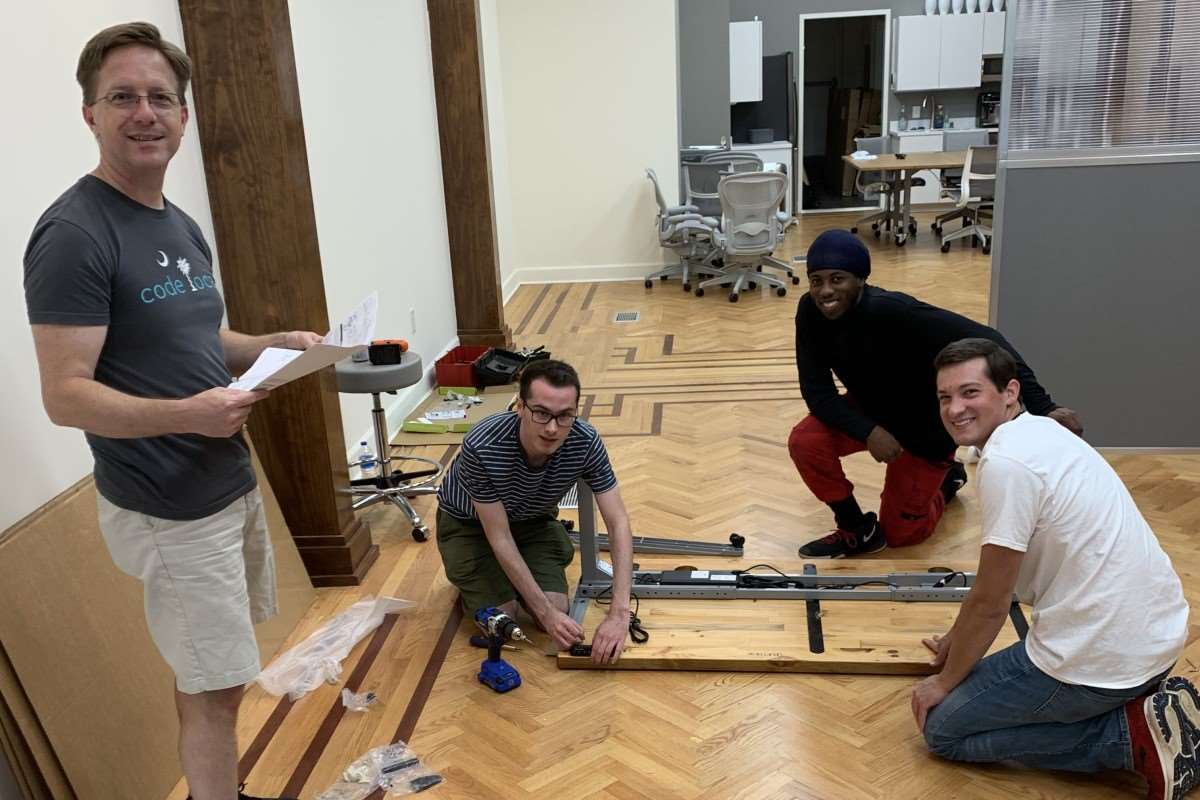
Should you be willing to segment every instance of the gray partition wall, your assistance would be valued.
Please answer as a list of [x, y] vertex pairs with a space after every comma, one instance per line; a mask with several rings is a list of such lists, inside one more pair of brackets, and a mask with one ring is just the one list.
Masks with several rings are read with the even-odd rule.
[[1006, 52], [1017, 54], [1006, 67], [992, 271], [991, 320], [1026, 357], [1056, 401], [1080, 411], [1087, 439], [1096, 446], [1140, 448], [1200, 448], [1200, 377], [1196, 369], [1200, 344], [1200, 254], [1196, 253], [1200, 234], [1200, 102], [1197, 62], [1184, 46], [1200, 29], [1200, 9], [1163, 1], [1104, 5], [1102, 0], [1023, 0], [1008, 21]]
[[730, 88], [729, 33], [730, 13], [729, 0], [679, 0], [677, 11], [679, 44], [680, 146], [717, 144], [730, 133]]

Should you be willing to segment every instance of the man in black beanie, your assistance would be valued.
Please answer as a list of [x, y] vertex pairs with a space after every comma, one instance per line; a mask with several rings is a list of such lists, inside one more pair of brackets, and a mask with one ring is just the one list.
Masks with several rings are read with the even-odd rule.
[[[790, 456], [811, 492], [834, 511], [836, 530], [799, 548], [804, 558], [833, 558], [878, 552], [887, 546], [899, 547], [919, 543], [931, 535], [947, 504], [966, 481], [965, 469], [953, 459], [955, 446], [940, 419], [933, 360], [943, 347], [962, 338], [988, 338], [1006, 349], [1017, 361], [1022, 401], [1027, 411], [1052, 418], [1079, 435], [1083, 430], [1074, 411], [1056, 405], [1014, 348], [996, 330], [902, 293], [867, 286], [871, 255], [859, 238], [841, 229], [821, 233], [807, 252], [809, 291], [799, 302], [796, 318], [796, 349], [801, 391], [810, 413], [793, 428], [788, 443]], [[887, 467], [879, 515], [862, 512], [839, 462], [841, 458], [864, 449]], [[846, 390], [841, 394], [834, 383], [835, 375]]]

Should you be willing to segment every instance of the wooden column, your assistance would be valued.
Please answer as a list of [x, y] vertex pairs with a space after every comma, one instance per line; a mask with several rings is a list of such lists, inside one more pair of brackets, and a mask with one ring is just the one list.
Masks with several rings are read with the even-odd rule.
[[[287, 0], [179, 0], [186, 45], [194, 66], [193, 94], [230, 327], [253, 335], [299, 328], [325, 333], [329, 326], [294, 59]], [[347, 490], [349, 479], [336, 379], [331, 368], [278, 389], [255, 409], [249, 420], [250, 433], [308, 572], [317, 586], [357, 584], [378, 555], [367, 525], [356, 518]]]
[[459, 340], [464, 344], [511, 346], [511, 332], [504, 321], [502, 292], [495, 234], [495, 220], [488, 157], [486, 117], [476, 0], [427, 0], [445, 199]]

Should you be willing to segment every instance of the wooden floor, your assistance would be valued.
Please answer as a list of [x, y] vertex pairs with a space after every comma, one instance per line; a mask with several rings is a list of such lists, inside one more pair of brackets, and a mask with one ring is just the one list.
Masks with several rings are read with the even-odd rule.
[[[362, 596], [381, 593], [417, 601], [416, 609], [391, 619], [346, 659], [342, 684], [323, 687], [293, 704], [251, 689], [240, 722], [242, 764], [251, 794], [314, 797], [362, 752], [400, 736], [446, 779], [428, 798], [988, 798], [1114, 798], [1138, 796], [1139, 780], [1117, 773], [1096, 777], [1034, 772], [1005, 766], [969, 767], [942, 762], [926, 753], [909, 713], [910, 676], [883, 676], [562, 670], [536, 648], [506, 654], [525, 682], [513, 693], [498, 696], [474, 680], [482, 652], [467, 646], [468, 626], [454, 610], [456, 594], [444, 577], [435, 542], [413, 543], [396, 510], [378, 507], [367, 513], [382, 554], [361, 588], [325, 590], [293, 639], [294, 643]], [[754, 290], [731, 305], [720, 291], [695, 299], [672, 281], [647, 290], [638, 282], [521, 287], [506, 308], [518, 345], [541, 345], [577, 366], [583, 378], [583, 409], [605, 438], [637, 534], [723, 542], [733, 530], [746, 536], [745, 560], [638, 556], [643, 568], [669, 568], [681, 562], [722, 568], [795, 559], [796, 547], [830, 527], [830, 512], [808, 494], [786, 456], [785, 436], [806, 411], [797, 386], [793, 350], [793, 317], [803, 286], [781, 298]], [[1180, 571], [1193, 607], [1200, 599], [1200, 556], [1195, 532], [1200, 525], [1200, 456], [1122, 455], [1111, 458]], [[943, 256], [928, 231], [925, 213], [921, 235], [903, 249], [868, 239], [875, 260], [871, 281], [985, 321], [990, 259], [960, 244]], [[968, 486], [947, 512], [934, 538], [916, 547], [886, 553], [916, 568], [977, 559], [979, 514], [973, 487]], [[866, 509], [876, 506], [883, 472], [866, 454], [849, 458], [847, 470]], [[801, 253], [823, 228], [849, 225], [850, 215], [807, 216], [788, 236], [786, 254]], [[364, 713], [343, 712], [338, 696], [343, 686], [377, 692], [383, 703]], [[1089, 397], [1054, 397], [1080, 411], [1086, 426]], [[638, 323], [613, 323], [616, 311], [640, 311]], [[423, 454], [449, 458], [453, 448], [426, 447]], [[425, 498], [417, 508], [432, 519], [435, 503]], [[1179, 670], [1197, 671], [1190, 649]], [[182, 785], [170, 797], [183, 800]]]

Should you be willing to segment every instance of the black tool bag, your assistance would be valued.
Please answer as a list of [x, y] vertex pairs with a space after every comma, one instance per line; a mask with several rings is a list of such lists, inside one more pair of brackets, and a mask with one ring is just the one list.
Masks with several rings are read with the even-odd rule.
[[499, 348], [490, 348], [473, 363], [477, 383], [481, 386], [503, 385], [515, 381], [526, 363], [533, 360], [549, 358], [549, 353], [540, 347], [532, 351], [515, 352]]

